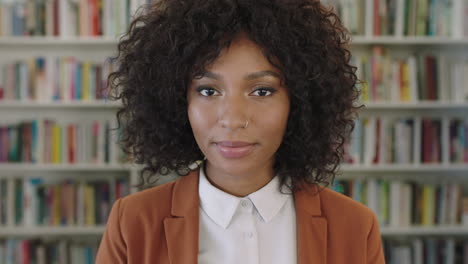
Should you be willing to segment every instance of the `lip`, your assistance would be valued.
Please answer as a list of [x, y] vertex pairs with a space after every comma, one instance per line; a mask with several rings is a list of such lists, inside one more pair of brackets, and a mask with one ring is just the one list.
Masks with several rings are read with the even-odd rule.
[[241, 158], [248, 155], [249, 154], [253, 151], [255, 144], [247, 142], [239, 141], [222, 141], [215, 143], [217, 149], [221, 155], [225, 158]]

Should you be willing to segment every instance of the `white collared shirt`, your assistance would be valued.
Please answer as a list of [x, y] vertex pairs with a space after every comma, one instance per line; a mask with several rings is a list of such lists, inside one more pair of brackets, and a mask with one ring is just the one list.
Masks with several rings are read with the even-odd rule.
[[199, 186], [200, 208], [198, 264], [205, 264], [268, 264], [286, 264], [297, 263], [296, 220], [294, 201], [292, 194], [281, 194], [278, 189], [279, 182], [278, 177], [274, 177], [267, 185], [245, 197], [237, 197], [229, 194], [212, 185], [207, 179], [202, 165], [200, 169]]

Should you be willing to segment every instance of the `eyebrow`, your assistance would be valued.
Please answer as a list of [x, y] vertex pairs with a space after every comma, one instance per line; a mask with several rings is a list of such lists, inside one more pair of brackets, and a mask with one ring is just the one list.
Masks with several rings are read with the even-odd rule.
[[[247, 74], [244, 77], [245, 80], [251, 80], [267, 76], [271, 76], [280, 79], [280, 75], [278, 73], [271, 71], [267, 70], [265, 71], [261, 71]], [[212, 72], [206, 71], [200, 76], [214, 79], [219, 80], [223, 80], [223, 76], [220, 75]]]

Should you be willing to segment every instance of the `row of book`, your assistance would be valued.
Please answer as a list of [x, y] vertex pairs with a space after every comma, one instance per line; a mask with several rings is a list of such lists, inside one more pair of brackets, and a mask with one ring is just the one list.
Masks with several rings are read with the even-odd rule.
[[[135, 13], [140, 6], [148, 4], [152, 0], [78, 0], [74, 1], [64, 0], [32, 1], [20, 1], [10, 0], [8, 1], [2, 1], [0, 5], [0, 36], [58, 36], [62, 37], [79, 36], [100, 36], [117, 37], [126, 31]], [[141, 13], [146, 12], [147, 8], [142, 8]]]
[[468, 263], [468, 242], [466, 239], [444, 238], [439, 238], [430, 237], [426, 238], [416, 238], [404, 240], [387, 239], [383, 240], [385, 258], [385, 262], [389, 264], [461, 264]]
[[76, 241], [60, 239], [61, 240], [45, 240], [35, 238], [37, 239], [7, 239], [0, 242], [0, 263], [5, 264], [88, 264], [94, 264], [98, 248], [98, 243], [87, 241]]
[[119, 146], [118, 141], [122, 133], [123, 125], [117, 130], [117, 121], [113, 119], [107, 120], [56, 120], [52, 118], [40, 118], [35, 120], [15, 121], [7, 122], [3, 120], [0, 124], [0, 163], [9, 163], [18, 162], [40, 164], [121, 164], [127, 161], [128, 158]]
[[365, 0], [321, 0], [320, 2], [328, 8], [333, 8], [333, 11], [339, 16], [343, 23], [350, 32], [354, 35], [365, 35], [366, 29], [365, 25], [366, 23], [366, 7]]
[[27, 227], [50, 226], [88, 226], [105, 225], [113, 203], [117, 199], [130, 193], [129, 179], [125, 178], [120, 178], [112, 177], [106, 180], [87, 180], [61, 177], [60, 179], [53, 179], [41, 177], [18, 178], [10, 177], [8, 178], [0, 178], [0, 226], [20, 226]]
[[404, 240], [387, 239], [383, 240], [384, 253], [387, 264], [463, 264], [468, 262], [468, 241], [465, 239], [461, 239], [438, 237], [430, 237], [422, 238], [418, 237]]
[[[24, 239], [8, 239], [0, 242], [0, 263], [9, 264], [23, 263], [26, 264], [47, 264], [51, 263], [64, 264], [90, 264], [95, 262], [98, 247], [98, 243], [66, 240], [62, 239], [58, 240]], [[444, 238], [427, 237], [425, 238], [418, 237], [404, 240], [386, 239], [382, 241], [386, 264], [460, 264], [468, 262], [468, 242], [466, 239]]]
[[434, 163], [457, 164], [468, 163], [468, 119], [445, 117], [423, 117], [419, 116], [413, 117], [370, 116], [370, 117], [356, 119], [354, 129], [344, 145], [344, 162], [348, 164], [363, 164], [367, 165], [382, 164], [407, 164]]
[[[0, 7], [0, 35], [59, 36], [117, 36], [125, 31], [139, 7], [155, 1], [153, 0], [81, 0], [74, 1], [62, 0], [51, 0], [49, 1], [3, 1]], [[332, 6], [343, 21], [353, 34], [365, 35], [426, 36], [468, 36], [468, 1], [463, 0], [348, 0], [321, 0], [325, 5]], [[138, 13], [144, 13], [149, 8], [144, 8]]]
[[320, 0], [326, 5], [333, 8], [348, 29], [353, 34], [358, 35], [379, 36], [383, 35], [400, 36], [439, 36], [468, 37], [468, 0]]
[[0, 101], [5, 100], [32, 101], [42, 102], [69, 101], [89, 101], [106, 99], [108, 95], [108, 87], [107, 78], [109, 74], [115, 70], [117, 66], [114, 60], [108, 58], [101, 62], [96, 62], [84, 60], [80, 60], [73, 56], [58, 57], [56, 56], [50, 56], [46, 57], [34, 57], [27, 59], [14, 61], [3, 66], [0, 72]]
[[[381, 101], [396, 102], [414, 102], [428, 100], [463, 102], [468, 101], [468, 61], [458, 58], [451, 58], [441, 54], [437, 55], [431, 54], [412, 55], [406, 58], [397, 58], [392, 55], [389, 50], [379, 46], [374, 46], [370, 58], [364, 55], [352, 57], [352, 63], [358, 67], [357, 73], [360, 80], [365, 81], [361, 86], [362, 93], [360, 98], [361, 102], [377, 102]], [[110, 57], [101, 62], [96, 62], [80, 60], [73, 56], [60, 57], [50, 56], [47, 57], [35, 57], [24, 60], [18, 60], [4, 65], [0, 73], [0, 100], [66, 101], [84, 101], [106, 99], [108, 95], [107, 76], [119, 66]]]
[[465, 102], [468, 101], [468, 61], [463, 58], [459, 58], [452, 57], [442, 54], [410, 54], [409, 56], [403, 57], [392, 54], [390, 50], [386, 49], [381, 46], [373, 46], [371, 56], [363, 55], [352, 57], [352, 63], [358, 68], [357, 72], [358, 78], [365, 82], [359, 86], [362, 91], [360, 100], [364, 102], [403, 102], [436, 101]]
[[370, 179], [366, 180], [360, 179], [347, 180], [341, 179], [334, 182], [332, 189], [349, 197], [367, 206], [375, 212], [381, 226], [397, 227], [447, 225], [459, 225], [468, 226], [468, 197], [464, 192], [461, 184], [453, 183], [424, 183], [412, 181], [407, 181], [383, 179]]

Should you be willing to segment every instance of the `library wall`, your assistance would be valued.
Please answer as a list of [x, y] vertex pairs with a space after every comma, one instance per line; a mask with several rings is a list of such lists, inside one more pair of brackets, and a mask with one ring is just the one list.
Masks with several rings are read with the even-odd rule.
[[[119, 149], [118, 140], [122, 133], [116, 127], [115, 113], [119, 103], [108, 99], [107, 76], [119, 65], [110, 58], [116, 55], [118, 41], [135, 15], [144, 13], [151, 0], [100, 0], [78, 1], [57, 0], [41, 1], [0, 0], [0, 263], [17, 263], [21, 258], [39, 263], [93, 263], [110, 208], [116, 199], [140, 191], [136, 186], [140, 169]], [[432, 263], [436, 264], [467, 263], [468, 256], [468, 0], [322, 0], [323, 4], [335, 11], [348, 29], [351, 37], [352, 64], [356, 66], [361, 94], [358, 103], [363, 105], [354, 129], [344, 146], [345, 158], [332, 188], [370, 207], [378, 215], [387, 263]]]

